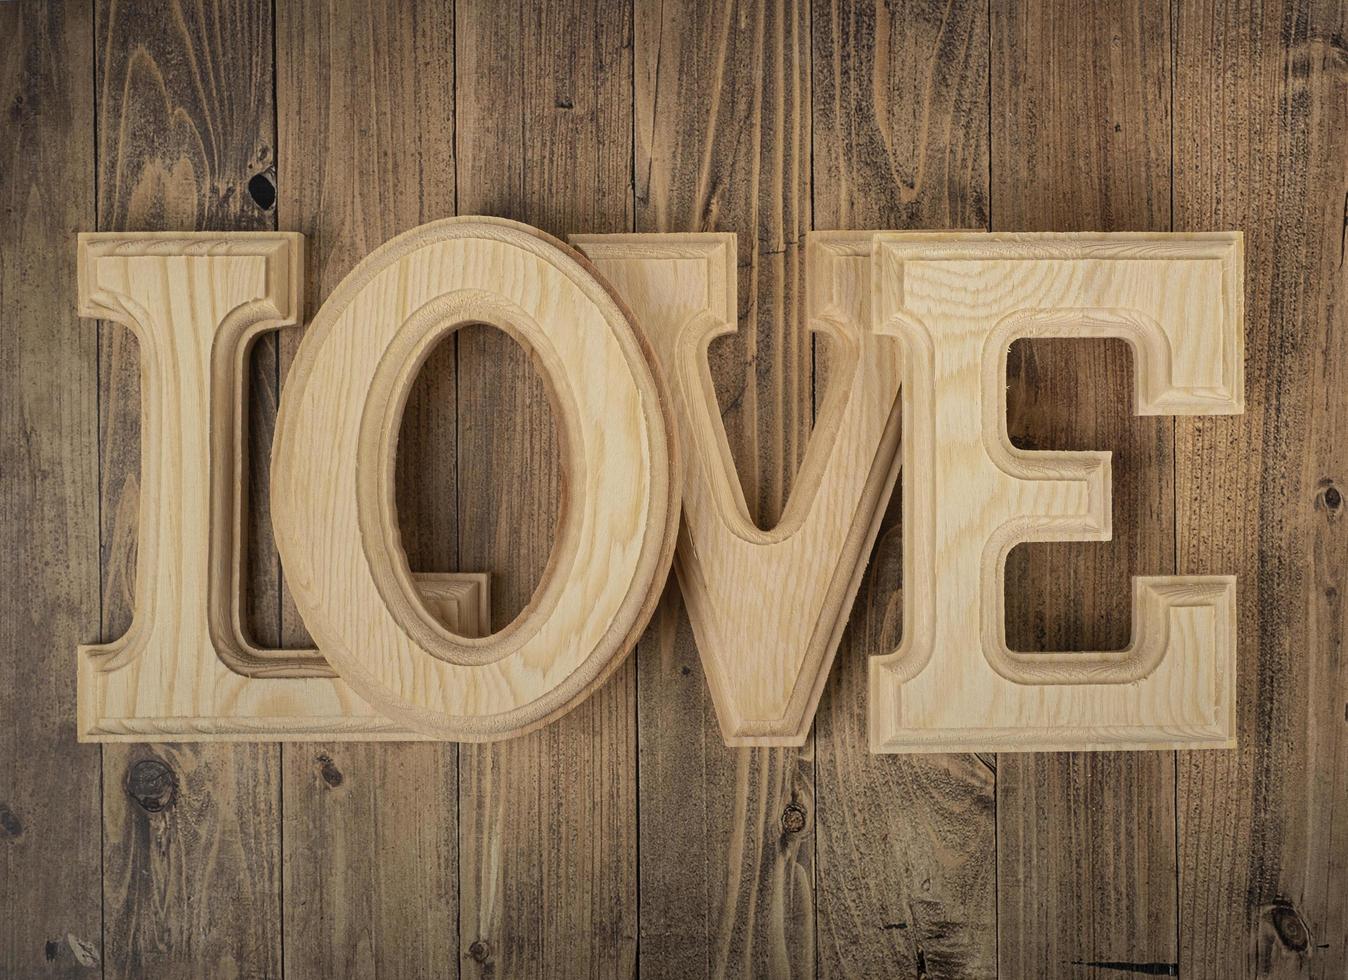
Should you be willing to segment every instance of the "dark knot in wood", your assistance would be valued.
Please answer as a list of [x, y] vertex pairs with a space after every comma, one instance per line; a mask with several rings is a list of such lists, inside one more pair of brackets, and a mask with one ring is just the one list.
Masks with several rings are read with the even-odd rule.
[[277, 194], [276, 187], [269, 172], [265, 171], [256, 174], [250, 179], [247, 188], [249, 195], [258, 208], [264, 211], [271, 211], [276, 204]]
[[1274, 930], [1282, 944], [1291, 951], [1300, 953], [1308, 950], [1311, 943], [1310, 932], [1304, 920], [1293, 906], [1287, 903], [1274, 904], [1270, 912], [1270, 916]]
[[1314, 503], [1316, 509], [1325, 513], [1326, 517], [1331, 521], [1339, 518], [1342, 514], [1343, 500], [1342, 493], [1332, 480], [1328, 478], [1324, 478], [1319, 481], [1319, 488]]
[[785, 833], [792, 834], [799, 833], [805, 829], [807, 821], [807, 815], [804, 807], [796, 803], [790, 803], [784, 809], [781, 819], [782, 828]]
[[8, 805], [0, 803], [0, 838], [17, 838], [23, 834], [23, 828], [21, 821]]
[[320, 775], [329, 788], [336, 788], [344, 782], [344, 775], [327, 754], [320, 754], [317, 758], [320, 768]]
[[128, 771], [125, 783], [125, 790], [145, 812], [155, 813], [167, 810], [175, 803], [179, 787], [176, 775], [170, 766], [158, 758], [139, 760]]

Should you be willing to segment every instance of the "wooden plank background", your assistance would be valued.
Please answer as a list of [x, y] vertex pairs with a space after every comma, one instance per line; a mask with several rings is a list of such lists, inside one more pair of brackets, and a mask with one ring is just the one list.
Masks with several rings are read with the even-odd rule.
[[[776, 2], [316, 0], [0, 1], [0, 977], [1128, 977], [1348, 977], [1348, 521], [1348, 23], [1344, 0], [780, 0]], [[1240, 575], [1239, 749], [1232, 752], [873, 757], [865, 750], [865, 658], [898, 642], [902, 514], [888, 514], [809, 743], [792, 751], [723, 747], [677, 589], [672, 587], [634, 657], [582, 707], [534, 736], [493, 746], [353, 744], [80, 746], [74, 741], [74, 647], [126, 629], [134, 584], [139, 457], [139, 351], [127, 330], [74, 317], [73, 233], [88, 229], [302, 230], [308, 237], [309, 311], [367, 251], [401, 230], [453, 213], [508, 215], [553, 232], [729, 230], [739, 234], [739, 335], [713, 345], [712, 370], [749, 507], [764, 526], [781, 514], [829, 372], [803, 324], [803, 235], [812, 228], [1243, 229], [1247, 236], [1247, 413], [1241, 418], [1135, 418], [1127, 350], [1108, 341], [1018, 344], [1008, 377], [1010, 431], [1022, 447], [1113, 449], [1116, 539], [1108, 544], [1027, 546], [1013, 554], [1010, 637], [1022, 650], [1125, 645], [1129, 574]], [[397, 495], [413, 568], [491, 570], [498, 627], [522, 609], [547, 560], [556, 515], [555, 437], [543, 388], [524, 353], [495, 330], [474, 326], [439, 347], [420, 379], [404, 420]], [[271, 542], [265, 488], [272, 421], [299, 331], [260, 343], [252, 364], [248, 626], [265, 643], [305, 641]]]

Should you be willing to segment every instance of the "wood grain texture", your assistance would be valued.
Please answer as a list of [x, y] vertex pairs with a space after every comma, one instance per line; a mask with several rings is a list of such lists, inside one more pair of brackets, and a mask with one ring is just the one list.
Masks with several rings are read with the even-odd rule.
[[76, 319], [68, 297], [75, 270], [70, 234], [94, 222], [93, 25], [88, 3], [0, 4], [0, 106], [0, 296], [0, 534], [0, 739], [0, 976], [87, 976], [102, 969], [99, 749], [76, 744], [69, 649], [94, 637], [98, 622], [97, 346], [94, 328]]
[[[996, 936], [994, 772], [984, 759], [974, 755], [872, 755], [867, 735], [869, 657], [893, 651], [902, 637], [903, 544], [901, 494], [892, 496], [817, 721], [818, 771], [818, 972], [821, 977], [917, 976], [979, 978], [996, 975]], [[988, 220], [987, 4], [970, 2], [893, 4], [863, 0], [813, 4], [814, 223], [816, 228], [986, 228]], [[829, 383], [828, 351], [816, 354], [816, 393]]]
[[1243, 419], [1183, 420], [1177, 441], [1178, 561], [1181, 572], [1205, 572], [1219, 563], [1246, 575], [1240, 606], [1239, 751], [1225, 755], [1181, 754], [1178, 769], [1180, 966], [1182, 976], [1198, 978], [1342, 977], [1348, 961], [1348, 914], [1344, 883], [1348, 829], [1348, 675], [1343, 655], [1344, 583], [1348, 573], [1343, 494], [1348, 473], [1348, 295], [1344, 264], [1348, 185], [1348, 10], [1337, 2], [1212, 4], [1187, 2], [1176, 5], [1175, 220], [1180, 229], [1228, 223], [1246, 228], [1248, 248], [1248, 408]]
[[[630, 659], [599, 691], [555, 724], [522, 739], [461, 751], [460, 968], [462, 977], [627, 977], [634, 972], [637, 933], [635, 708], [633, 668]], [[487, 213], [525, 221], [554, 235], [632, 230], [631, 7], [623, 0], [587, 0], [547, 5], [462, 1], [455, 9], [458, 207], [461, 213]], [[560, 485], [557, 427], [541, 378], [521, 348], [499, 331], [478, 325], [461, 331], [459, 345], [460, 566], [493, 573], [494, 623], [504, 627], [526, 605], [555, 546]]]
[[[323, 304], [299, 349], [278, 418], [272, 465], [273, 513], [280, 556], [291, 573], [294, 599], [328, 663], [368, 702], [394, 721], [432, 736], [461, 741], [491, 741], [516, 737], [559, 718], [587, 697], [623, 662], [650, 618], [672, 562], [681, 484], [680, 460], [666, 393], [656, 380], [654, 355], [636, 333], [628, 314], [580, 255], [528, 225], [497, 218], [461, 217], [428, 223], [391, 240], [362, 261]], [[425, 606], [404, 557], [394, 500], [394, 465], [402, 408], [416, 376], [435, 344], [470, 323], [490, 323], [528, 349], [543, 376], [560, 436], [562, 483], [556, 542], [533, 599], [512, 625], [495, 636], [468, 638], [448, 631]]]
[[199, 976], [203, 964], [216, 964], [224, 975], [271, 977], [280, 975], [281, 945], [280, 898], [280, 801], [277, 745], [232, 746], [173, 744], [106, 746], [106, 755], [116, 754], [121, 765], [116, 783], [104, 780], [105, 972], [133, 978], [156, 974], [185, 978]]
[[[739, 240], [737, 332], [710, 350], [710, 368], [731, 453], [752, 521], [770, 529], [782, 515], [807, 440], [811, 415], [810, 347], [804, 325], [804, 235], [809, 223], [810, 52], [808, 11], [804, 4], [641, 2], [635, 8], [637, 231], [735, 232]], [[809, 976], [814, 970], [813, 740], [798, 749], [727, 749], [723, 744], [679, 597], [670, 594], [638, 649], [641, 855], [641, 971], [658, 977]]]
[[774, 529], [764, 532], [752, 523], [725, 436], [707, 362], [707, 350], [713, 341], [736, 331], [736, 238], [723, 233], [572, 236], [640, 323], [665, 371], [686, 474], [682, 491], [682, 540], [674, 564], [725, 743], [729, 746], [803, 745], [898, 470], [899, 345], [875, 333], [871, 319], [870, 234], [811, 236], [807, 248], [811, 329], [827, 342], [835, 358], [835, 378], [788, 504]]
[[[995, 4], [991, 6], [992, 226], [994, 230], [1166, 230], [1170, 228], [1170, 13], [1164, 2], [1109, 2], [1084, 9], [1072, 4]], [[1048, 974], [1113, 977], [1102, 963], [1151, 964], [1162, 970], [1175, 962], [1173, 762], [1162, 754], [1096, 754], [1089, 758], [1001, 756], [998, 761], [998, 953], [1003, 975]], [[1121, 649], [1130, 639], [1127, 580], [1134, 574], [1173, 574], [1173, 419], [1132, 415], [1132, 361], [1122, 343], [1076, 341], [1019, 344], [1008, 375], [1008, 428], [1014, 443], [1025, 449], [1107, 449], [1113, 453], [1114, 538], [1106, 543], [1026, 546], [1011, 553], [1006, 574], [1020, 586], [1008, 595], [1007, 636], [1013, 649]], [[1123, 833], [1097, 835], [1089, 822], [1109, 813]]]
[[[500, 218], [452, 218], [419, 226], [371, 252], [324, 302], [300, 347], [278, 418], [272, 465], [272, 511], [280, 554], [299, 586], [294, 598], [320, 643], [322, 676], [247, 643], [233, 598], [238, 592], [243, 365], [253, 336], [297, 320], [302, 240], [296, 233], [104, 233], [79, 236], [79, 312], [131, 326], [143, 348], [143, 455], [135, 620], [123, 638], [81, 652], [82, 732], [95, 735], [390, 734], [362, 701], [415, 732], [462, 741], [513, 738], [569, 711], [617, 667], [650, 617], [672, 556], [681, 486], [686, 524], [679, 575], [728, 745], [802, 740], [898, 467], [899, 382], [905, 439], [903, 498], [908, 520], [904, 642], [871, 662], [871, 744], [876, 751], [1231, 744], [1234, 577], [1135, 577], [1132, 644], [1119, 653], [1017, 653], [1006, 648], [1004, 562], [1026, 540], [1108, 540], [1111, 472], [1107, 454], [1017, 451], [1007, 439], [1004, 375], [1016, 339], [1073, 336], [1123, 338], [1137, 360], [1134, 400], [1139, 414], [1239, 413], [1243, 400], [1243, 258], [1239, 234], [830, 233], [810, 239], [811, 327], [830, 341], [834, 379], [791, 501], [771, 533], [752, 527], [716, 411], [705, 350], [736, 316], [734, 237], [716, 234], [579, 236], [616, 291], [597, 280], [588, 262], [536, 229]], [[403, 405], [434, 345], [473, 321], [492, 323], [534, 354], [559, 426], [564, 483], [554, 552], [526, 610], [497, 638], [450, 633], [426, 606], [404, 556], [394, 498], [394, 466]], [[675, 403], [655, 380], [657, 358], [670, 376]], [[637, 338], [628, 306], [645, 326], [651, 347]], [[689, 457], [690, 479], [680, 484], [679, 456]]]
[[[80, 314], [120, 322], [135, 332], [143, 360], [142, 456], [133, 619], [128, 630], [114, 641], [80, 649], [80, 736], [93, 739], [126, 740], [144, 735], [185, 740], [278, 737], [408, 738], [413, 731], [356, 694], [318, 650], [286, 651], [258, 648], [246, 635], [240, 606], [244, 511], [238, 490], [243, 475], [245, 371], [250, 343], [262, 333], [296, 323], [300, 308], [302, 237], [293, 233], [108, 233], [81, 233], [78, 245]], [[428, 594], [466, 637], [480, 637], [490, 580], [484, 574], [411, 573], [403, 570], [408, 603], [421, 607]], [[321, 547], [324, 536], [317, 527], [297, 532], [293, 510], [298, 499], [317, 514], [322, 508], [308, 494], [357, 469], [379, 476], [353, 448], [327, 449], [323, 457], [328, 483], [309, 479], [302, 489], [273, 491], [279, 531], [287, 532], [292, 556], [305, 556], [294, 537]], [[389, 552], [396, 550], [396, 515], [391, 500], [371, 500]], [[380, 410], [369, 445], [396, 437], [397, 415]], [[313, 391], [302, 386], [283, 402], [294, 420]], [[272, 470], [279, 478], [304, 467], [303, 456], [294, 452]], [[324, 309], [332, 314], [366, 292], [352, 288]], [[328, 518], [319, 527], [356, 527], [356, 522]], [[443, 280], [423, 272], [420, 278], [434, 292]], [[301, 564], [301, 581], [312, 583], [321, 576]], [[411, 378], [419, 363], [411, 356], [402, 369]], [[329, 626], [327, 650], [341, 647]], [[327, 462], [350, 457], [347, 468]], [[438, 624], [429, 604], [423, 617]], [[342, 593], [350, 608], [354, 587]], [[327, 553], [323, 567], [339, 564]], [[318, 444], [320, 432], [304, 441]]]
[[[280, 838], [278, 746], [194, 746], [148, 757], [134, 745], [104, 747], [105, 976], [192, 976], [204, 962], [230, 964], [239, 974], [280, 975]], [[274, 223], [246, 192], [251, 178], [271, 163], [274, 129], [271, 7], [254, 1], [203, 6], [164, 2], [130, 8], [111, 3], [96, 4], [98, 175], [98, 227], [103, 230], [268, 230]], [[102, 640], [120, 636], [128, 628], [135, 584], [140, 424], [139, 355], [125, 328], [107, 325], [100, 330], [100, 467], [103, 558]], [[275, 609], [275, 585], [266, 579], [254, 587], [253, 608]]]
[[[279, 199], [276, 206], [280, 227], [306, 234], [306, 294], [311, 312], [368, 252], [399, 232], [454, 213], [454, 11], [447, 3], [288, 2], [276, 4]], [[307, 938], [285, 944], [286, 976], [319, 978], [355, 974], [416, 978], [442, 977], [455, 971], [458, 958], [458, 746], [444, 743], [366, 745], [323, 743], [283, 749], [285, 815], [284, 929], [287, 936]], [[405, 408], [398, 458], [398, 512], [401, 526], [416, 529], [404, 542], [414, 572], [442, 572], [458, 569], [455, 342], [434, 352]], [[310, 642], [287, 591], [282, 593], [282, 641], [289, 647]], [[281, 370], [287, 369], [298, 342], [283, 346]]]
[[1020, 234], [885, 232], [872, 236], [875, 331], [895, 337], [903, 352], [903, 468], [915, 477], [905, 481], [905, 638], [892, 654], [871, 658], [870, 741], [875, 751], [1036, 751], [1183, 746], [1223, 748], [1233, 745], [1235, 576], [1133, 576], [1132, 642], [1123, 651], [1017, 653], [1006, 646], [1006, 555], [1019, 544], [1039, 540], [1100, 541], [1111, 537], [1111, 464], [1107, 452], [1022, 451], [1012, 445], [1006, 431], [1006, 375], [1010, 348], [1018, 338], [1111, 337], [1125, 340], [1136, 363], [1133, 399], [1138, 414], [1237, 414], [1243, 405], [1243, 257], [1240, 234]]
[[[597, 19], [590, 3], [501, 4], [455, 65], [453, 31], [485, 4], [277, 2], [276, 75], [255, 67], [273, 48], [238, 2], [32, 5], [0, 2], [0, 130], [0, 241], [0, 454], [0, 608], [0, 975], [97, 974], [99, 887], [107, 890], [107, 975], [147, 974], [126, 952], [133, 941], [159, 977], [230, 968], [275, 977], [280, 939], [288, 976], [423, 976], [464, 975], [632, 972], [637, 930], [648, 976], [810, 974], [815, 887], [821, 976], [991, 976], [1032, 976], [1342, 977], [1345, 961], [1342, 619], [1343, 398], [1344, 33], [1340, 0], [1138, 3], [813, 2], [808, 16], [767, 7], [656, 3]], [[1177, 782], [1166, 754], [871, 757], [864, 746], [865, 660], [900, 640], [898, 507], [891, 508], [816, 720], [818, 813], [809, 752], [724, 751], [676, 589], [632, 667], [595, 699], [519, 755], [483, 749], [472, 787], [459, 781], [453, 744], [285, 746], [281, 809], [264, 752], [226, 747], [106, 748], [109, 845], [99, 881], [97, 791], [83, 770], [97, 749], [73, 746], [74, 693], [56, 646], [118, 636], [130, 616], [139, 467], [138, 350], [122, 327], [102, 328], [98, 369], [78, 359], [95, 332], [71, 317], [73, 232], [91, 228], [90, 200], [107, 202], [103, 228], [271, 229], [270, 187], [281, 227], [307, 233], [312, 307], [370, 250], [399, 231], [455, 212], [455, 171], [485, 188], [469, 209], [520, 217], [559, 233], [671, 229], [738, 231], [757, 354], [723, 343], [711, 351], [751, 514], [771, 525], [829, 372], [825, 348], [813, 352], [815, 399], [779, 386], [773, 318], [800, 305], [778, 262], [800, 263], [774, 216], [804, 214], [807, 185], [817, 228], [985, 227], [1013, 229], [1168, 229], [1172, 186], [1178, 229], [1246, 229], [1251, 364], [1247, 416], [1171, 423], [1131, 415], [1132, 362], [1119, 342], [1022, 343], [1013, 350], [1008, 424], [1021, 448], [1114, 450], [1115, 542], [1018, 548], [1008, 637], [1014, 650], [1124, 647], [1131, 573], [1240, 575], [1240, 751], [1181, 755]], [[476, 423], [457, 410], [456, 343], [438, 346], [403, 419], [397, 502], [415, 572], [459, 569], [457, 432]], [[474, 483], [510, 500], [490, 533], [465, 497], [465, 526], [507, 538], [496, 575], [519, 575], [495, 611], [502, 624], [524, 605], [545, 563], [553, 531], [547, 413], [530, 409], [490, 432], [507, 463]], [[310, 645], [279, 583], [263, 505], [279, 368], [265, 341], [251, 363], [248, 634], [267, 647]], [[476, 397], [493, 398], [498, 377], [533, 378], [517, 345], [473, 327], [493, 368]], [[135, 63], [105, 87], [89, 57], [91, 6], [123, 24], [103, 58]], [[68, 560], [89, 527], [102, 528], [107, 617], [87, 603], [93, 569]], [[75, 392], [99, 379], [109, 407], [91, 436]], [[81, 496], [80, 454], [101, 443], [103, 495]], [[455, 159], [455, 84], [481, 108]], [[636, 674], [641, 673], [641, 859], [635, 832]], [[798, 19], [813, 54], [799, 69], [780, 56]], [[275, 77], [282, 138], [239, 118], [266, 114]], [[636, 51], [590, 56], [634, 20]], [[813, 176], [790, 170], [792, 133], [812, 148]], [[478, 885], [459, 941], [459, 868]], [[284, 879], [284, 913], [269, 895], [274, 874]], [[535, 379], [511, 403], [546, 397]], [[287, 861], [265, 828], [282, 822]], [[988, 39], [999, 49], [988, 88]]]
[[434, 742], [409, 744], [342, 742], [285, 746], [284, 873], [285, 976], [305, 978], [384, 976], [430, 979], [454, 975], [457, 961], [458, 911], [457, 771], [442, 762], [457, 746]]

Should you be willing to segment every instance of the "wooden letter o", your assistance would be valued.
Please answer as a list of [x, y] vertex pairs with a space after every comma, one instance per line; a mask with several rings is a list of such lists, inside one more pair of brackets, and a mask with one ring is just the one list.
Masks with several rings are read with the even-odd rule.
[[[354, 689], [391, 718], [434, 737], [483, 742], [522, 734], [567, 712], [603, 681], [634, 645], [655, 607], [672, 559], [679, 516], [679, 466], [664, 394], [650, 355], [623, 308], [579, 255], [534, 228], [503, 220], [475, 218], [438, 221], [397, 237], [366, 258], [329, 297], [304, 337], [280, 407], [272, 463], [272, 504], [278, 549], [300, 613], [329, 662]], [[565, 492], [552, 556], [531, 602], [508, 629], [480, 640], [456, 636], [440, 626], [418, 598], [401, 544], [394, 505], [394, 461], [401, 415], [413, 381], [435, 344], [459, 327], [483, 321], [505, 331], [532, 353], [550, 392], [559, 429]]]

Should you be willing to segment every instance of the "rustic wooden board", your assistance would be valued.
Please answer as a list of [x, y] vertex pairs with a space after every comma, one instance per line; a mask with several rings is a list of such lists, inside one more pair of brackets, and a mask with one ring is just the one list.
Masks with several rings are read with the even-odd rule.
[[[281, 866], [279, 748], [274, 745], [157, 747], [154, 751], [127, 744], [103, 748], [104, 954], [106, 976], [186, 975], [203, 963], [226, 963], [242, 974], [278, 974], [281, 960], [280, 885]], [[271, 163], [274, 136], [272, 26], [269, 4], [249, 2], [202, 6], [163, 2], [132, 9], [112, 3], [97, 3], [98, 227], [102, 230], [268, 230], [274, 221], [248, 194], [249, 180]], [[100, 416], [103, 597], [102, 640], [122, 635], [129, 625], [134, 582], [140, 462], [139, 350], [124, 327], [108, 324], [100, 329]], [[254, 618], [275, 629], [275, 581], [268, 578], [252, 588]]]
[[[896, 494], [891, 501], [816, 721], [818, 781], [818, 972], [820, 977], [917, 976], [982, 979], [997, 973], [996, 840], [992, 757], [969, 754], [904, 756], [871, 754], [867, 734], [869, 657], [891, 652], [902, 638], [902, 498]], [[813, 5], [814, 224], [816, 228], [986, 228], [988, 221], [988, 6], [983, 2], [883, 4], [859, 0]], [[816, 393], [829, 381], [826, 349], [816, 355]]]
[[92, 15], [88, 3], [0, 4], [0, 106], [0, 323], [0, 572], [0, 792], [0, 976], [85, 976], [101, 967], [100, 780], [98, 748], [75, 744], [69, 649], [98, 630], [97, 345], [93, 327], [76, 319], [68, 297], [75, 266], [69, 233], [94, 222], [93, 71]]
[[1248, 413], [1241, 419], [1183, 420], [1177, 439], [1178, 565], [1184, 573], [1234, 566], [1247, 576], [1241, 599], [1238, 718], [1243, 740], [1234, 754], [1182, 753], [1178, 771], [1179, 961], [1185, 977], [1342, 977], [1348, 967], [1348, 907], [1344, 877], [1348, 847], [1348, 664], [1343, 655], [1345, 579], [1348, 575], [1348, 526], [1343, 519], [1348, 463], [1348, 284], [1344, 267], [1348, 160], [1348, 55], [1344, 47], [1346, 7], [1333, 0], [1308, 3], [1176, 4], [1174, 208], [1179, 229], [1226, 223], [1248, 230]]
[[[462, 977], [631, 977], [637, 942], [635, 699], [631, 657], [601, 689], [557, 723], [521, 739], [461, 751], [460, 968]], [[455, 8], [458, 208], [461, 213], [488, 213], [524, 221], [555, 235], [632, 230], [632, 8], [625, 0], [582, 0], [569, 4], [505, 5], [483, 0], [462, 0]], [[526, 604], [549, 559], [555, 532], [560, 474], [555, 427], [542, 381], [519, 346], [496, 330], [476, 326], [459, 336], [459, 431], [460, 567], [493, 572], [494, 625], [506, 626]]]
[[[734, 231], [739, 238], [737, 334], [712, 347], [711, 369], [730, 448], [753, 521], [770, 528], [780, 517], [802, 455], [811, 419], [810, 345], [803, 329], [804, 233], [810, 225], [809, 12], [804, 4], [640, 2], [635, 11], [637, 231]], [[640, 771], [641, 971], [659, 976], [808, 976], [814, 971], [813, 739], [799, 749], [729, 749], [723, 745], [680, 598], [669, 592], [638, 652]]]
[[[106, 749], [105, 948], [99, 950], [96, 788], [74, 776], [90, 749], [42, 749], [74, 725], [68, 678], [39, 666], [71, 616], [64, 644], [117, 636], [126, 625], [135, 528], [136, 392], [118, 389], [137, 362], [121, 328], [103, 330], [102, 521], [78, 494], [25, 496], [80, 482], [75, 417], [43, 398], [25, 403], [23, 451], [6, 435], [3, 499], [46, 503], [15, 541], [73, 544], [82, 526], [103, 528], [106, 618], [84, 605], [77, 561], [60, 570], [4, 552], [51, 603], [5, 597], [5, 631], [0, 673], [52, 684], [50, 697], [0, 695], [25, 741], [0, 745], [0, 972], [85, 974], [96, 955], [116, 974], [196, 975], [207, 961], [276, 976], [282, 934], [286, 975], [443, 975], [460, 949], [466, 975], [631, 972], [638, 936], [644, 974], [768, 974], [989, 976], [999, 946], [1002, 976], [1122, 976], [1124, 971], [1205, 976], [1341, 976], [1344, 962], [1341, 602], [1343, 569], [1341, 376], [1343, 144], [1342, 4], [1335, 0], [1150, 3], [1009, 5], [818, 2], [783, 19], [750, 5], [622, 9], [601, 23], [636, 43], [596, 59], [595, 10], [502, 8], [453, 66], [451, 29], [476, 15], [460, 4], [276, 5], [281, 125], [280, 226], [309, 234], [315, 302], [369, 249], [405, 228], [454, 212], [455, 170], [487, 189], [464, 209], [515, 215], [555, 231], [734, 230], [764, 251], [739, 273], [758, 348], [712, 352], [752, 513], [769, 524], [803, 446], [810, 396], [779, 385], [778, 317], [797, 317], [798, 225], [779, 224], [812, 208], [817, 227], [1169, 228], [1173, 115], [1176, 228], [1244, 227], [1250, 268], [1250, 394], [1245, 418], [1178, 423], [1133, 418], [1128, 354], [1116, 345], [1018, 345], [1008, 406], [1013, 435], [1025, 447], [1114, 450], [1115, 542], [1019, 549], [1027, 590], [1009, 595], [1013, 647], [1110, 648], [1128, 640], [1127, 576], [1138, 572], [1242, 575], [1240, 751], [1181, 755], [1178, 782], [1169, 755], [869, 757], [863, 744], [864, 660], [899, 638], [893, 509], [818, 714], [818, 798], [810, 753], [723, 750], [677, 595], [584, 734], [530, 736], [520, 755], [484, 749], [471, 786], [457, 779], [454, 745], [286, 746], [284, 929], [273, 893], [281, 870], [275, 766], [248, 748]], [[87, 343], [93, 331], [70, 320], [71, 271], [55, 237], [89, 227], [95, 128], [77, 107], [98, 101], [99, 173], [138, 227], [272, 228], [247, 184], [272, 166], [270, 125], [236, 121], [271, 108], [264, 81], [267, 11], [227, 4], [140, 7], [103, 58], [135, 56], [134, 89], [98, 81], [92, 98], [87, 6], [0, 4], [0, 31], [19, 10], [23, 42], [3, 46], [5, 148], [0, 183], [8, 201], [0, 305], [25, 311], [1, 340], [4, 405], [18, 405], [9, 351], [24, 350], [72, 382], [95, 377], [48, 343]], [[405, 421], [398, 504], [418, 530], [414, 570], [460, 569], [457, 536], [456, 349], [443, 344]], [[278, 368], [266, 347], [255, 357], [248, 625], [262, 643], [307, 646], [281, 588], [261, 504]], [[548, 478], [540, 474], [502, 522], [533, 550], [497, 621], [522, 608], [549, 550]], [[512, 465], [546, 471], [546, 426], [532, 416], [491, 436], [513, 436]], [[471, 98], [485, 145], [461, 130], [456, 167], [453, 101], [490, 84]], [[637, 678], [641, 699], [641, 903], [637, 912]], [[11, 227], [52, 261], [8, 266]], [[459, 942], [455, 869], [476, 883]], [[523, 356], [507, 343], [485, 355], [526, 378]], [[608, 224], [572, 213], [574, 181]], [[478, 473], [475, 487], [512, 487], [513, 473]], [[261, 78], [256, 95], [234, 95], [239, 74]], [[813, 188], [794, 157], [812, 145]], [[1000, 51], [986, 88], [987, 39]], [[179, 795], [151, 813], [173, 778]], [[992, 762], [1000, 762], [993, 834]]]
[[[997, 230], [1169, 230], [1170, 33], [1167, 6], [1161, 3], [1107, 3], [1091, 18], [1067, 6], [993, 5], [992, 227]], [[1115, 977], [1105, 963], [1168, 971], [1175, 962], [1173, 763], [1162, 753], [998, 757], [998, 955], [1002, 974], [1077, 970], [1086, 976]], [[1129, 576], [1173, 573], [1173, 418], [1134, 416], [1132, 358], [1120, 342], [1076, 341], [1018, 344], [1008, 377], [1008, 427], [1014, 442], [1024, 448], [1107, 449], [1113, 453], [1114, 537], [1109, 543], [1028, 545], [1011, 553], [1007, 568], [1023, 585], [1008, 595], [1008, 638], [1015, 649], [1120, 649], [1130, 638]]]
[[[423, 222], [454, 214], [454, 11], [449, 4], [397, 2], [359, 5], [313, 0], [276, 4], [279, 196], [276, 205], [280, 227], [306, 234], [306, 297], [313, 311], [351, 268], [380, 243]], [[331, 977], [355, 974], [418, 978], [452, 976], [458, 965], [459, 748], [454, 743], [388, 744], [321, 743], [283, 748], [284, 934], [308, 938], [284, 944], [287, 977]], [[452, 341], [434, 353], [405, 409], [399, 448], [398, 509], [402, 526], [418, 528], [405, 542], [413, 571], [431, 573], [458, 569], [455, 348]], [[280, 596], [283, 644], [298, 648], [311, 643], [286, 590]], [[299, 341], [294, 331], [283, 344], [281, 372], [284, 376]]]

